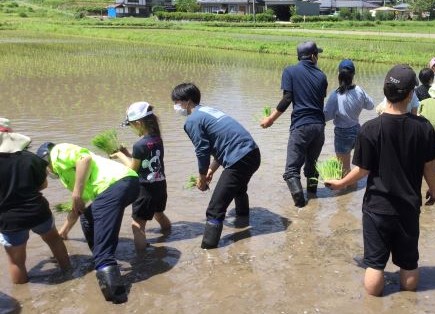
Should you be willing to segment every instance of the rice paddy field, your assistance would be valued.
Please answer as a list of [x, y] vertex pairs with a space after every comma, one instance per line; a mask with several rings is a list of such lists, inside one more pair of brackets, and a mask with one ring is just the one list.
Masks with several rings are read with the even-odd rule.
[[[297, 42], [312, 39], [325, 49], [319, 60], [319, 66], [328, 76], [329, 92], [337, 87], [337, 67], [341, 58], [353, 58], [356, 62], [356, 80], [378, 104], [382, 99], [382, 83], [386, 72], [395, 62], [410, 62], [418, 72], [433, 55], [433, 40], [376, 36], [372, 37], [306, 33], [276, 32], [270, 30], [221, 28], [214, 30], [201, 26], [167, 25], [160, 28], [103, 28], [56, 21], [38, 23], [30, 18], [20, 25], [15, 19], [0, 23], [0, 115], [11, 119], [13, 129], [32, 138], [32, 152], [44, 141], [68, 142], [87, 147], [102, 155], [91, 143], [92, 138], [103, 131], [115, 128], [121, 143], [130, 148], [137, 139], [131, 130], [119, 128], [129, 104], [142, 100], [151, 103], [160, 119], [165, 149], [165, 162], [169, 198], [166, 212], [173, 224], [172, 232], [163, 235], [153, 220], [147, 226], [147, 236], [151, 245], [142, 256], [135, 255], [130, 225], [131, 207], [125, 211], [117, 253], [123, 277], [128, 286], [129, 302], [122, 305], [113, 305], [104, 301], [97, 284], [90, 253], [78, 224], [74, 227], [66, 244], [75, 269], [70, 277], [60, 276], [46, 246], [33, 233], [28, 244], [27, 266], [30, 273], [30, 283], [17, 286], [10, 283], [6, 267], [0, 269], [0, 313], [300, 313], [431, 313], [435, 307], [435, 229], [433, 207], [422, 206], [420, 249], [421, 282], [417, 293], [400, 292], [397, 270], [391, 263], [387, 266], [385, 296], [381, 298], [366, 297], [362, 287], [362, 264], [361, 204], [365, 183], [362, 179], [356, 189], [337, 193], [320, 186], [317, 198], [312, 198], [304, 209], [299, 211], [294, 207], [282, 174], [285, 162], [290, 116], [288, 111], [268, 130], [261, 129], [258, 120], [266, 106], [275, 104], [281, 99], [280, 82], [283, 67], [296, 62], [294, 53]], [[202, 91], [203, 103], [223, 110], [241, 122], [253, 135], [262, 152], [262, 164], [249, 186], [251, 209], [249, 226], [241, 227], [235, 223], [233, 204], [229, 209], [219, 248], [215, 250], [201, 250], [200, 245], [205, 219], [205, 209], [216, 182], [210, 184], [211, 191], [203, 192], [185, 187], [191, 175], [197, 172], [193, 147], [183, 130], [183, 119], [173, 112], [170, 93], [174, 85], [184, 81], [194, 81]], [[43, 192], [52, 205], [58, 228], [63, 222], [67, 214], [55, 210], [54, 205], [69, 201], [69, 193], [56, 181], [49, 178], [49, 187]], [[333, 156], [333, 124], [327, 123], [326, 140], [320, 159], [325, 160]], [[375, 111], [362, 111], [361, 123], [376, 116]], [[0, 262], [6, 266], [6, 254], [0, 249]]]

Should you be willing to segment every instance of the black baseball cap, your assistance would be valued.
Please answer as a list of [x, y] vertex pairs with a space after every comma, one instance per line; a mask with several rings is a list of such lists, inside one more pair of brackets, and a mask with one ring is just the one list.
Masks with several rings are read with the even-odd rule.
[[317, 47], [316, 43], [311, 41], [307, 41], [309, 42], [304, 42], [299, 44], [297, 47], [297, 51], [298, 59], [300, 60], [304, 59], [308, 59], [314, 54], [316, 55], [323, 52], [323, 48]]
[[45, 142], [39, 147], [36, 153], [36, 155], [47, 162], [49, 162], [49, 157], [51, 149], [55, 146], [55, 144], [51, 142]]
[[404, 99], [408, 96], [409, 92], [413, 90], [418, 84], [418, 80], [416, 74], [412, 68], [408, 65], [403, 64], [399, 64], [390, 69], [387, 74], [384, 81], [384, 95], [392, 102], [398, 102]]

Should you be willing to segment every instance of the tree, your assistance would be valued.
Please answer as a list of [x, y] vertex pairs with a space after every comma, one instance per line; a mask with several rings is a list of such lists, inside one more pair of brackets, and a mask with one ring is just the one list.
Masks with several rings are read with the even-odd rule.
[[420, 16], [422, 12], [430, 12], [431, 16], [432, 19], [435, 14], [435, 0], [414, 0], [409, 3], [413, 11], [414, 12], [419, 14]]
[[176, 0], [176, 10], [180, 12], [195, 12], [199, 11], [200, 8], [196, 1], [197, 0]]

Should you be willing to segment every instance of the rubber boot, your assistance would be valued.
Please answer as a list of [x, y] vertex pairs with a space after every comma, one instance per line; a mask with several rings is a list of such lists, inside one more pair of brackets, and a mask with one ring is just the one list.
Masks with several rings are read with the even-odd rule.
[[301, 183], [299, 178], [293, 177], [292, 177], [288, 179], [287, 178], [286, 182], [291, 193], [294, 203], [295, 206], [301, 208], [305, 206], [306, 204], [304, 195]]
[[312, 178], [307, 178], [307, 193], [314, 194], [316, 194], [317, 193], [317, 189], [318, 183], [317, 177], [310, 177]]
[[128, 298], [127, 295], [123, 280], [122, 279], [118, 265], [109, 265], [97, 270], [96, 275], [100, 288], [106, 300], [107, 301], [111, 301], [116, 304], [122, 303], [126, 302]]
[[201, 248], [205, 249], [209, 249], [216, 248], [218, 245], [222, 231], [223, 227], [223, 223], [216, 223], [209, 221], [206, 222], [206, 223], [202, 241], [201, 246]]
[[247, 193], [245, 193], [241, 195], [236, 197], [234, 200], [235, 200], [235, 211], [237, 216], [249, 216], [249, 198]]

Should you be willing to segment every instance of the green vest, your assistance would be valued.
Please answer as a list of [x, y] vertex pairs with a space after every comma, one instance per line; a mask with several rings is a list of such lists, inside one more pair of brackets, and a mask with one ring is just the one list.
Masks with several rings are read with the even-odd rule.
[[435, 127], [435, 99], [433, 98], [429, 98], [421, 101], [418, 110], [418, 115], [420, 115], [424, 117], [429, 120], [434, 127]]
[[118, 162], [95, 155], [87, 149], [72, 144], [62, 143], [54, 146], [50, 153], [50, 159], [53, 170], [59, 177], [64, 186], [71, 191], [74, 189], [76, 170], [76, 162], [85, 157], [90, 156], [92, 157], [89, 177], [85, 184], [82, 197], [85, 202], [93, 200], [100, 194], [113, 184], [125, 177], [138, 177], [137, 173], [131, 169]]

